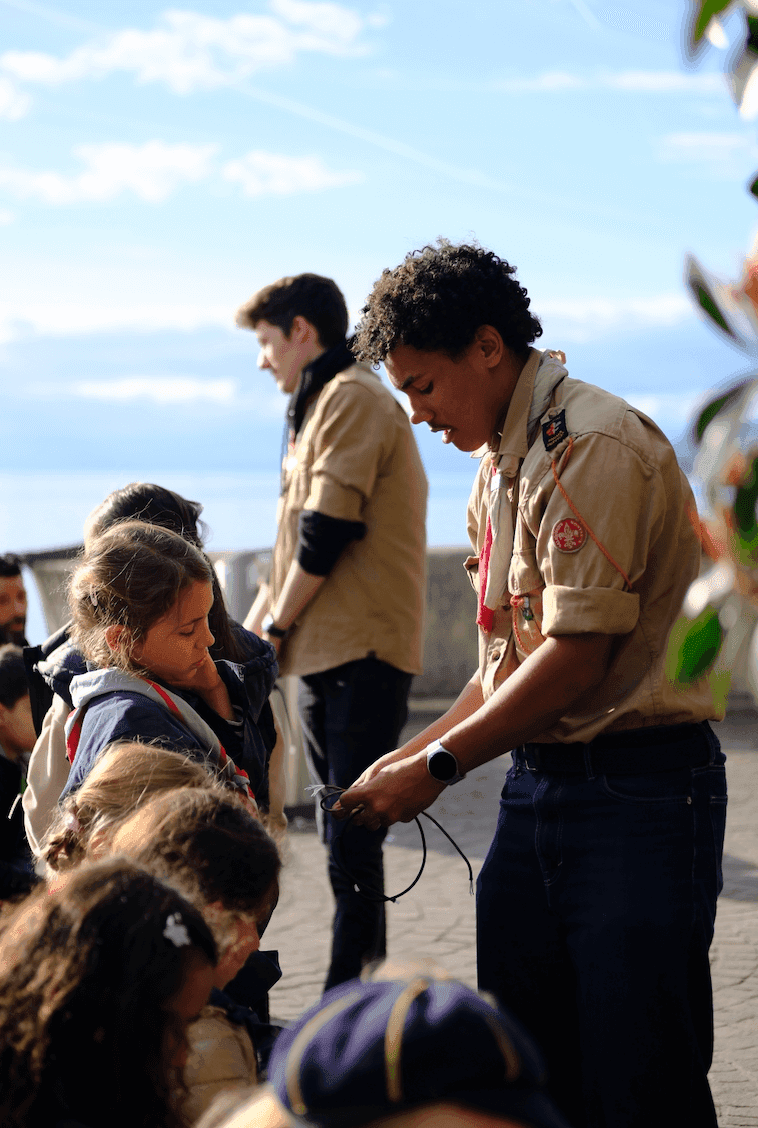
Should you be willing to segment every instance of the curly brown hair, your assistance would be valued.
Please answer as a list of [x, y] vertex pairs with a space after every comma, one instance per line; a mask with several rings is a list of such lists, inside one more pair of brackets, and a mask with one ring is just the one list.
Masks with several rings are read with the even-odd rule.
[[169, 881], [201, 911], [207, 905], [220, 902], [226, 910], [253, 915], [267, 907], [268, 898], [277, 881], [281, 865], [278, 849], [258, 819], [234, 797], [221, 795], [214, 789], [181, 787], [154, 796], [119, 825], [109, 843], [113, 851], [123, 853], [162, 879]]
[[[111, 1128], [180, 1128], [182, 1122], [172, 1100], [173, 1071], [167, 1059], [167, 1043], [185, 1035], [171, 1004], [181, 990], [189, 970], [199, 960], [215, 967], [217, 955], [214, 939], [199, 913], [179, 894], [130, 862], [114, 859], [81, 867], [55, 890], [43, 886], [4, 917], [0, 943], [0, 1122], [6, 1128], [45, 1128], [63, 1118], [94, 1124], [108, 1123]], [[184, 942], [169, 934], [171, 917], [175, 929], [184, 929]]]
[[499, 332], [507, 348], [520, 357], [542, 332], [539, 320], [529, 312], [530, 298], [514, 276], [516, 268], [493, 253], [475, 245], [455, 245], [441, 238], [437, 243], [411, 252], [397, 268], [384, 271], [370, 294], [352, 344], [356, 357], [377, 364], [400, 344], [424, 351], [442, 351], [455, 359], [473, 342], [477, 330], [483, 325], [491, 325]]
[[[74, 625], [70, 638], [89, 661], [101, 668], [114, 665], [130, 672], [144, 672], [133, 663], [132, 650], [154, 623], [169, 612], [182, 591], [195, 581], [213, 584], [213, 569], [201, 550], [181, 536], [165, 528], [145, 522], [133, 520], [119, 523], [107, 529], [92, 541], [72, 575], [69, 588], [69, 603]], [[109, 626], [126, 627], [118, 651], [111, 651], [104, 634]]]

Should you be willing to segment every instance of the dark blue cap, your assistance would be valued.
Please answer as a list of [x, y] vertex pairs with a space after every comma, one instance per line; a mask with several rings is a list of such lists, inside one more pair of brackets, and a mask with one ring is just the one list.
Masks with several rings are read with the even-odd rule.
[[407, 978], [369, 981], [353, 980], [327, 991], [320, 1001], [277, 1038], [269, 1061], [268, 1078], [282, 1104], [297, 1117], [323, 1128], [347, 1128], [419, 1106], [442, 1102], [474, 1108], [536, 1128], [569, 1128], [546, 1092], [543, 1062], [534, 1044], [517, 1021], [493, 1001], [456, 981], [422, 973]]

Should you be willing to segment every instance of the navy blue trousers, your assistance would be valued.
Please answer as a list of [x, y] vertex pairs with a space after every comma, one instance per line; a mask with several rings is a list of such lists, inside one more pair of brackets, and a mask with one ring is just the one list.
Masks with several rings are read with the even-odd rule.
[[[582, 1128], [716, 1128], [716, 1119], [707, 1078], [713, 1047], [712, 991], [708, 958], [719, 891], [726, 807], [725, 758], [709, 725], [669, 729], [674, 737], [686, 730], [694, 767], [679, 767], [642, 774], [602, 774], [593, 763], [592, 744], [585, 745], [584, 771], [569, 772], [528, 768], [524, 749], [517, 750], [503, 789], [497, 831], [477, 883], [478, 984], [508, 1006], [530, 1030], [545, 1054], [551, 1091], [570, 1122]], [[687, 748], [680, 741], [659, 751], [680, 761]], [[638, 752], [651, 754], [640, 729]], [[624, 748], [634, 764], [635, 749]]]
[[[395, 747], [407, 716], [407, 702], [412, 676], [372, 656], [300, 678], [298, 705], [306, 755], [313, 781], [347, 788], [375, 760]], [[330, 965], [324, 990], [358, 976], [365, 964], [386, 954], [386, 927], [384, 903], [361, 895], [334, 860], [333, 843], [336, 835], [345, 834], [342, 845], [347, 868], [362, 885], [384, 892], [382, 845], [387, 829], [372, 831], [322, 815], [319, 810], [319, 831], [328, 851], [328, 872], [335, 899]]]

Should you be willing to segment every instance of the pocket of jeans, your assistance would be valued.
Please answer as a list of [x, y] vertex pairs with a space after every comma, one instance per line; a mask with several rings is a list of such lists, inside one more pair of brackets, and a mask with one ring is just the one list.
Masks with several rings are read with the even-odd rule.
[[691, 772], [689, 768], [678, 768], [665, 771], [641, 774], [607, 775], [601, 777], [603, 788], [606, 794], [617, 800], [632, 803], [670, 803], [686, 805], [692, 803], [691, 788]]

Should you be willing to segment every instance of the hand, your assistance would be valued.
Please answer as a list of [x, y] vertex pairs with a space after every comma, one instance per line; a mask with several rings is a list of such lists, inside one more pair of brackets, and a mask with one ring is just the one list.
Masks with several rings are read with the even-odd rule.
[[426, 752], [423, 750], [411, 756], [397, 760], [397, 751], [388, 754], [370, 766], [354, 784], [340, 796], [335, 813], [338, 818], [344, 818], [349, 811], [361, 808], [352, 821], [373, 830], [388, 826], [398, 821], [409, 822], [438, 798], [445, 786], [431, 777], [426, 766]]
[[232, 719], [234, 714], [228, 691], [210, 654], [206, 653], [203, 663], [186, 677], [181, 680], [177, 679], [173, 682], [177, 687], [191, 689], [198, 693], [208, 705], [221, 716], [228, 720]]
[[283, 640], [282, 638], [274, 637], [266, 632], [262, 632], [261, 637], [271, 645], [272, 645], [278, 657]]

